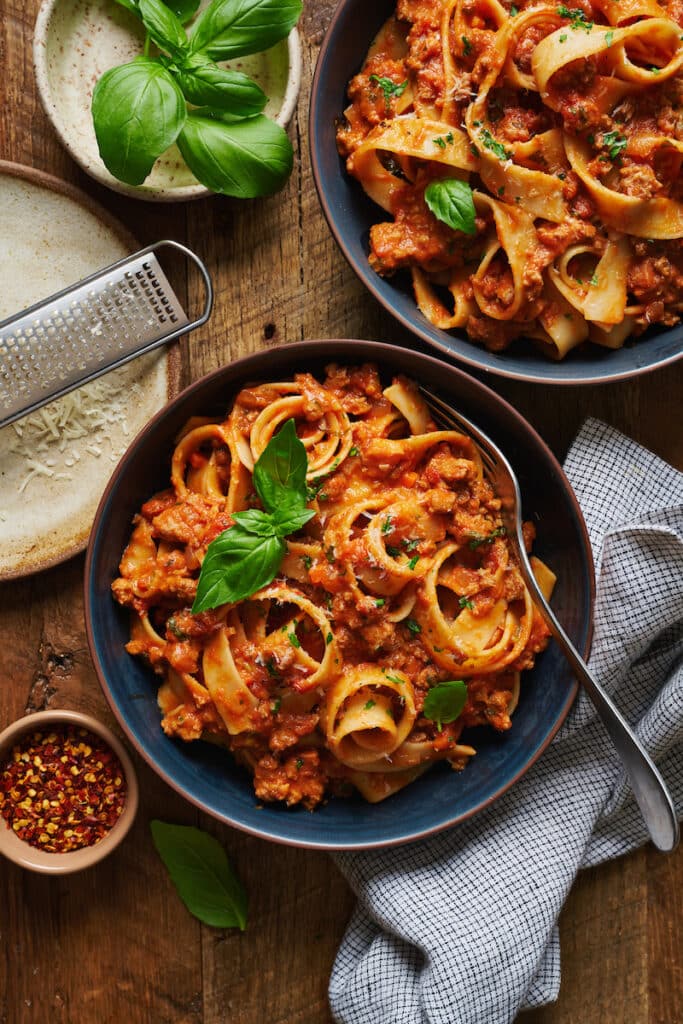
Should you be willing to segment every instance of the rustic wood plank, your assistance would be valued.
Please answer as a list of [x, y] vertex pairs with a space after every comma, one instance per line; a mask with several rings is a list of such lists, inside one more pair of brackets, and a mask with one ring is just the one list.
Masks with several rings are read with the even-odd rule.
[[[354, 899], [327, 856], [268, 844], [224, 827], [195, 812], [137, 759], [142, 799], [137, 825], [119, 851], [97, 868], [72, 878], [45, 880], [4, 863], [0, 872], [0, 1024], [79, 1024], [83, 1021], [170, 1024], [330, 1024], [325, 991], [331, 965]], [[186, 242], [206, 259], [216, 283], [216, 309], [210, 326], [181, 344], [184, 384], [244, 353], [307, 337], [368, 337], [427, 348], [411, 339], [364, 290], [331, 239], [315, 193], [308, 154], [307, 109], [315, 57], [336, 0], [306, 0], [301, 27], [305, 71], [299, 109], [290, 131], [295, 147], [295, 171], [284, 193], [266, 201], [241, 203], [219, 198], [172, 206], [135, 201], [98, 186], [73, 163], [61, 146], [37, 99], [30, 46], [39, 0], [0, 0], [0, 157], [32, 165], [77, 184], [130, 227], [142, 244], [168, 236]], [[526, 1024], [677, 1024], [683, 1020], [680, 934], [683, 914], [683, 852], [667, 858], [648, 849], [580, 875], [561, 917], [563, 983], [558, 1003], [520, 1018]], [[85, 708], [112, 725], [112, 717], [100, 693], [85, 645], [81, 589], [82, 557], [38, 577], [0, 585], [0, 725], [45, 705]], [[629, 383], [569, 390], [543, 388], [491, 378], [485, 380], [528, 417], [561, 456], [586, 415], [600, 416], [680, 466], [683, 462], [680, 436], [671, 428], [680, 412], [683, 363]], [[205, 826], [223, 842], [250, 892], [250, 926], [244, 935], [200, 927], [183, 907], [153, 850], [147, 823], [153, 817]], [[187, 289], [182, 267], [171, 267], [178, 294], [191, 304], [201, 297], [194, 280]]]

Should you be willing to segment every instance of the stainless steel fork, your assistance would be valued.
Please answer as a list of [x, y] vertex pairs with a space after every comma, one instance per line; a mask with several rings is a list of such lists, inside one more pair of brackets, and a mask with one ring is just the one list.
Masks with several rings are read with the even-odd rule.
[[539, 588], [525, 550], [522, 529], [522, 506], [519, 486], [515, 474], [506, 457], [487, 435], [436, 395], [424, 388], [420, 388], [436, 421], [469, 436], [477, 445], [486, 475], [502, 503], [501, 512], [502, 521], [518, 562], [521, 574], [535, 604], [579, 681], [587, 692], [601, 718], [628, 775], [644, 821], [655, 846], [666, 852], [675, 849], [679, 838], [679, 828], [672, 799], [656, 766], [611, 699], [594, 677], [567, 635]]

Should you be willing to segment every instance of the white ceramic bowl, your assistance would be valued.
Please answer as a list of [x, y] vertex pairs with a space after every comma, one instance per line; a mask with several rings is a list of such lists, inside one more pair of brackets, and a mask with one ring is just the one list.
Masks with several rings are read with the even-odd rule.
[[[213, 194], [195, 179], [174, 145], [157, 160], [144, 185], [132, 186], [119, 181], [109, 173], [100, 158], [90, 111], [93, 89], [104, 71], [131, 60], [142, 52], [144, 36], [139, 19], [113, 0], [43, 0], [37, 17], [34, 34], [34, 67], [41, 102], [63, 145], [83, 170], [99, 182], [118, 192], [135, 198], [164, 202], [183, 201]], [[246, 56], [221, 65], [245, 72], [255, 79], [269, 98], [264, 113], [285, 128], [294, 113], [301, 81], [301, 47], [297, 30], [293, 29], [287, 38], [263, 53]]]

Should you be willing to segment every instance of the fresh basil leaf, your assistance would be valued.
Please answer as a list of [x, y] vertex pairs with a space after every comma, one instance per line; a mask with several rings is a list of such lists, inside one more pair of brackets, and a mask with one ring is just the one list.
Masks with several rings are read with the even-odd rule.
[[271, 439], [255, 465], [253, 475], [254, 486], [265, 508], [271, 513], [286, 505], [303, 508], [307, 501], [306, 476], [308, 463], [305, 447], [297, 436], [294, 419], [289, 419], [275, 436]]
[[174, 12], [161, 0], [137, 0], [140, 14], [144, 25], [154, 43], [161, 49], [173, 55], [177, 55], [188, 49], [189, 45], [186, 33], [180, 21]]
[[246, 891], [236, 875], [221, 844], [211, 835], [194, 827], [169, 824], [158, 820], [151, 820], [150, 826], [155, 847], [168, 871], [181, 899], [191, 914], [207, 925], [219, 928], [238, 928], [244, 932], [247, 922], [247, 898]]
[[218, 110], [224, 110], [237, 115], [240, 119], [253, 117], [261, 113], [267, 102], [267, 96], [253, 80], [243, 73], [219, 68], [216, 64], [199, 55], [192, 54], [175, 77], [187, 100], [199, 107], [206, 105]]
[[186, 24], [195, 14], [199, 6], [199, 0], [170, 0], [166, 4], [173, 12], [182, 24]]
[[285, 506], [276, 510], [270, 517], [277, 534], [283, 537], [296, 532], [304, 526], [315, 514], [315, 509]]
[[267, 49], [287, 36], [300, 17], [303, 7], [301, 0], [213, 0], [197, 19], [192, 31], [190, 43], [193, 52], [204, 52], [214, 60], [225, 60]]
[[227, 529], [209, 544], [202, 566], [192, 610], [194, 614], [228, 603], [235, 603], [250, 596], [273, 580], [279, 569], [286, 547], [285, 541], [271, 533], [266, 535], [253, 533], [239, 523]]
[[292, 146], [284, 130], [262, 115], [232, 124], [213, 118], [189, 113], [184, 126], [177, 139], [177, 144], [186, 163], [197, 179], [211, 191], [239, 198], [252, 198], [273, 194], [283, 187], [291, 172], [293, 164]]
[[107, 169], [118, 179], [132, 185], [140, 185], [149, 174], [155, 161], [176, 139], [184, 123], [187, 113], [186, 102], [172, 76], [159, 62], [142, 57], [107, 71], [96, 84], [92, 101], [92, 114], [100, 155]]
[[261, 537], [274, 536], [279, 535], [274, 527], [272, 516], [258, 509], [251, 509], [244, 511], [231, 514], [233, 519], [238, 525], [243, 527], [249, 532]]
[[476, 234], [475, 218], [476, 214], [471, 188], [469, 184], [458, 179], [440, 179], [431, 182], [427, 187], [424, 194], [426, 204], [435, 217], [455, 230], [459, 230], [469, 235]]
[[437, 728], [441, 730], [443, 724], [447, 724], [456, 720], [462, 712], [466, 702], [468, 693], [466, 683], [462, 680], [450, 680], [436, 684], [426, 694], [422, 713], [425, 718], [436, 722]]

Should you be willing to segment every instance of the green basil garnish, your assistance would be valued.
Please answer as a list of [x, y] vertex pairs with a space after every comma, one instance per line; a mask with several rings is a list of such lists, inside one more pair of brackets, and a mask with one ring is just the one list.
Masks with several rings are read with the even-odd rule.
[[306, 507], [306, 484], [307, 458], [304, 446], [297, 436], [294, 421], [290, 419], [269, 443], [254, 467], [253, 478], [255, 489], [266, 510], [251, 509], [233, 514], [234, 524], [209, 544], [201, 569], [192, 610], [194, 614], [225, 604], [241, 601], [269, 584], [276, 576], [287, 548], [284, 538], [304, 526], [316, 512]]
[[287, 36], [298, 20], [302, 11], [302, 0], [214, 0], [198, 17], [191, 34], [190, 43], [193, 52], [204, 52], [213, 60], [226, 60], [254, 52], [266, 50]]
[[468, 183], [457, 179], [440, 179], [430, 183], [425, 190], [424, 196], [426, 204], [435, 217], [455, 230], [459, 230], [468, 235], [476, 234], [475, 218], [476, 212], [472, 195], [472, 190]]
[[467, 699], [467, 686], [463, 680], [449, 680], [437, 684], [429, 690], [424, 700], [423, 713], [425, 718], [436, 722], [437, 728], [441, 731], [443, 724], [448, 724], [456, 720], [462, 712]]
[[[301, 15], [302, 0], [214, 0], [197, 18], [189, 38], [183, 26], [197, 11], [199, 0], [118, 0], [119, 4], [141, 19], [146, 30], [144, 56], [104, 74], [94, 89], [91, 111], [101, 159], [112, 175], [130, 185], [142, 185], [158, 157], [176, 141], [190, 172], [211, 191], [239, 198], [254, 198], [273, 194], [284, 186], [293, 168], [293, 150], [285, 129], [261, 114], [268, 99], [258, 84], [242, 72], [225, 70], [213, 62], [268, 49], [287, 35]], [[149, 57], [152, 42], [162, 51], [157, 57]]]
[[157, 61], [141, 57], [131, 62], [112, 69], [104, 74], [96, 84], [92, 101], [93, 121], [100, 154], [108, 170], [120, 180], [132, 185], [142, 184], [156, 160], [176, 139], [185, 121], [187, 109], [185, 99], [169, 71]]
[[219, 928], [238, 928], [244, 932], [247, 922], [247, 894], [234, 872], [224, 849], [214, 837], [194, 827], [175, 825], [153, 820], [150, 824], [154, 844], [183, 902], [191, 914], [207, 925]]
[[239, 198], [253, 198], [272, 194], [282, 188], [291, 172], [293, 164], [293, 150], [287, 134], [279, 125], [262, 115], [232, 123], [220, 118], [194, 112], [187, 116], [184, 126], [177, 139], [177, 144], [186, 163], [197, 179], [214, 192]]
[[176, 56], [189, 49], [189, 43], [184, 29], [179, 19], [171, 9], [161, 0], [138, 0], [138, 9], [144, 25], [152, 41], [163, 51]]
[[267, 102], [267, 96], [256, 83], [246, 75], [240, 72], [221, 69], [211, 61], [198, 55], [190, 55], [183, 63], [182, 69], [177, 73], [177, 81], [186, 99], [197, 107], [208, 106], [220, 111], [229, 111], [236, 120], [255, 116], [261, 113]]

